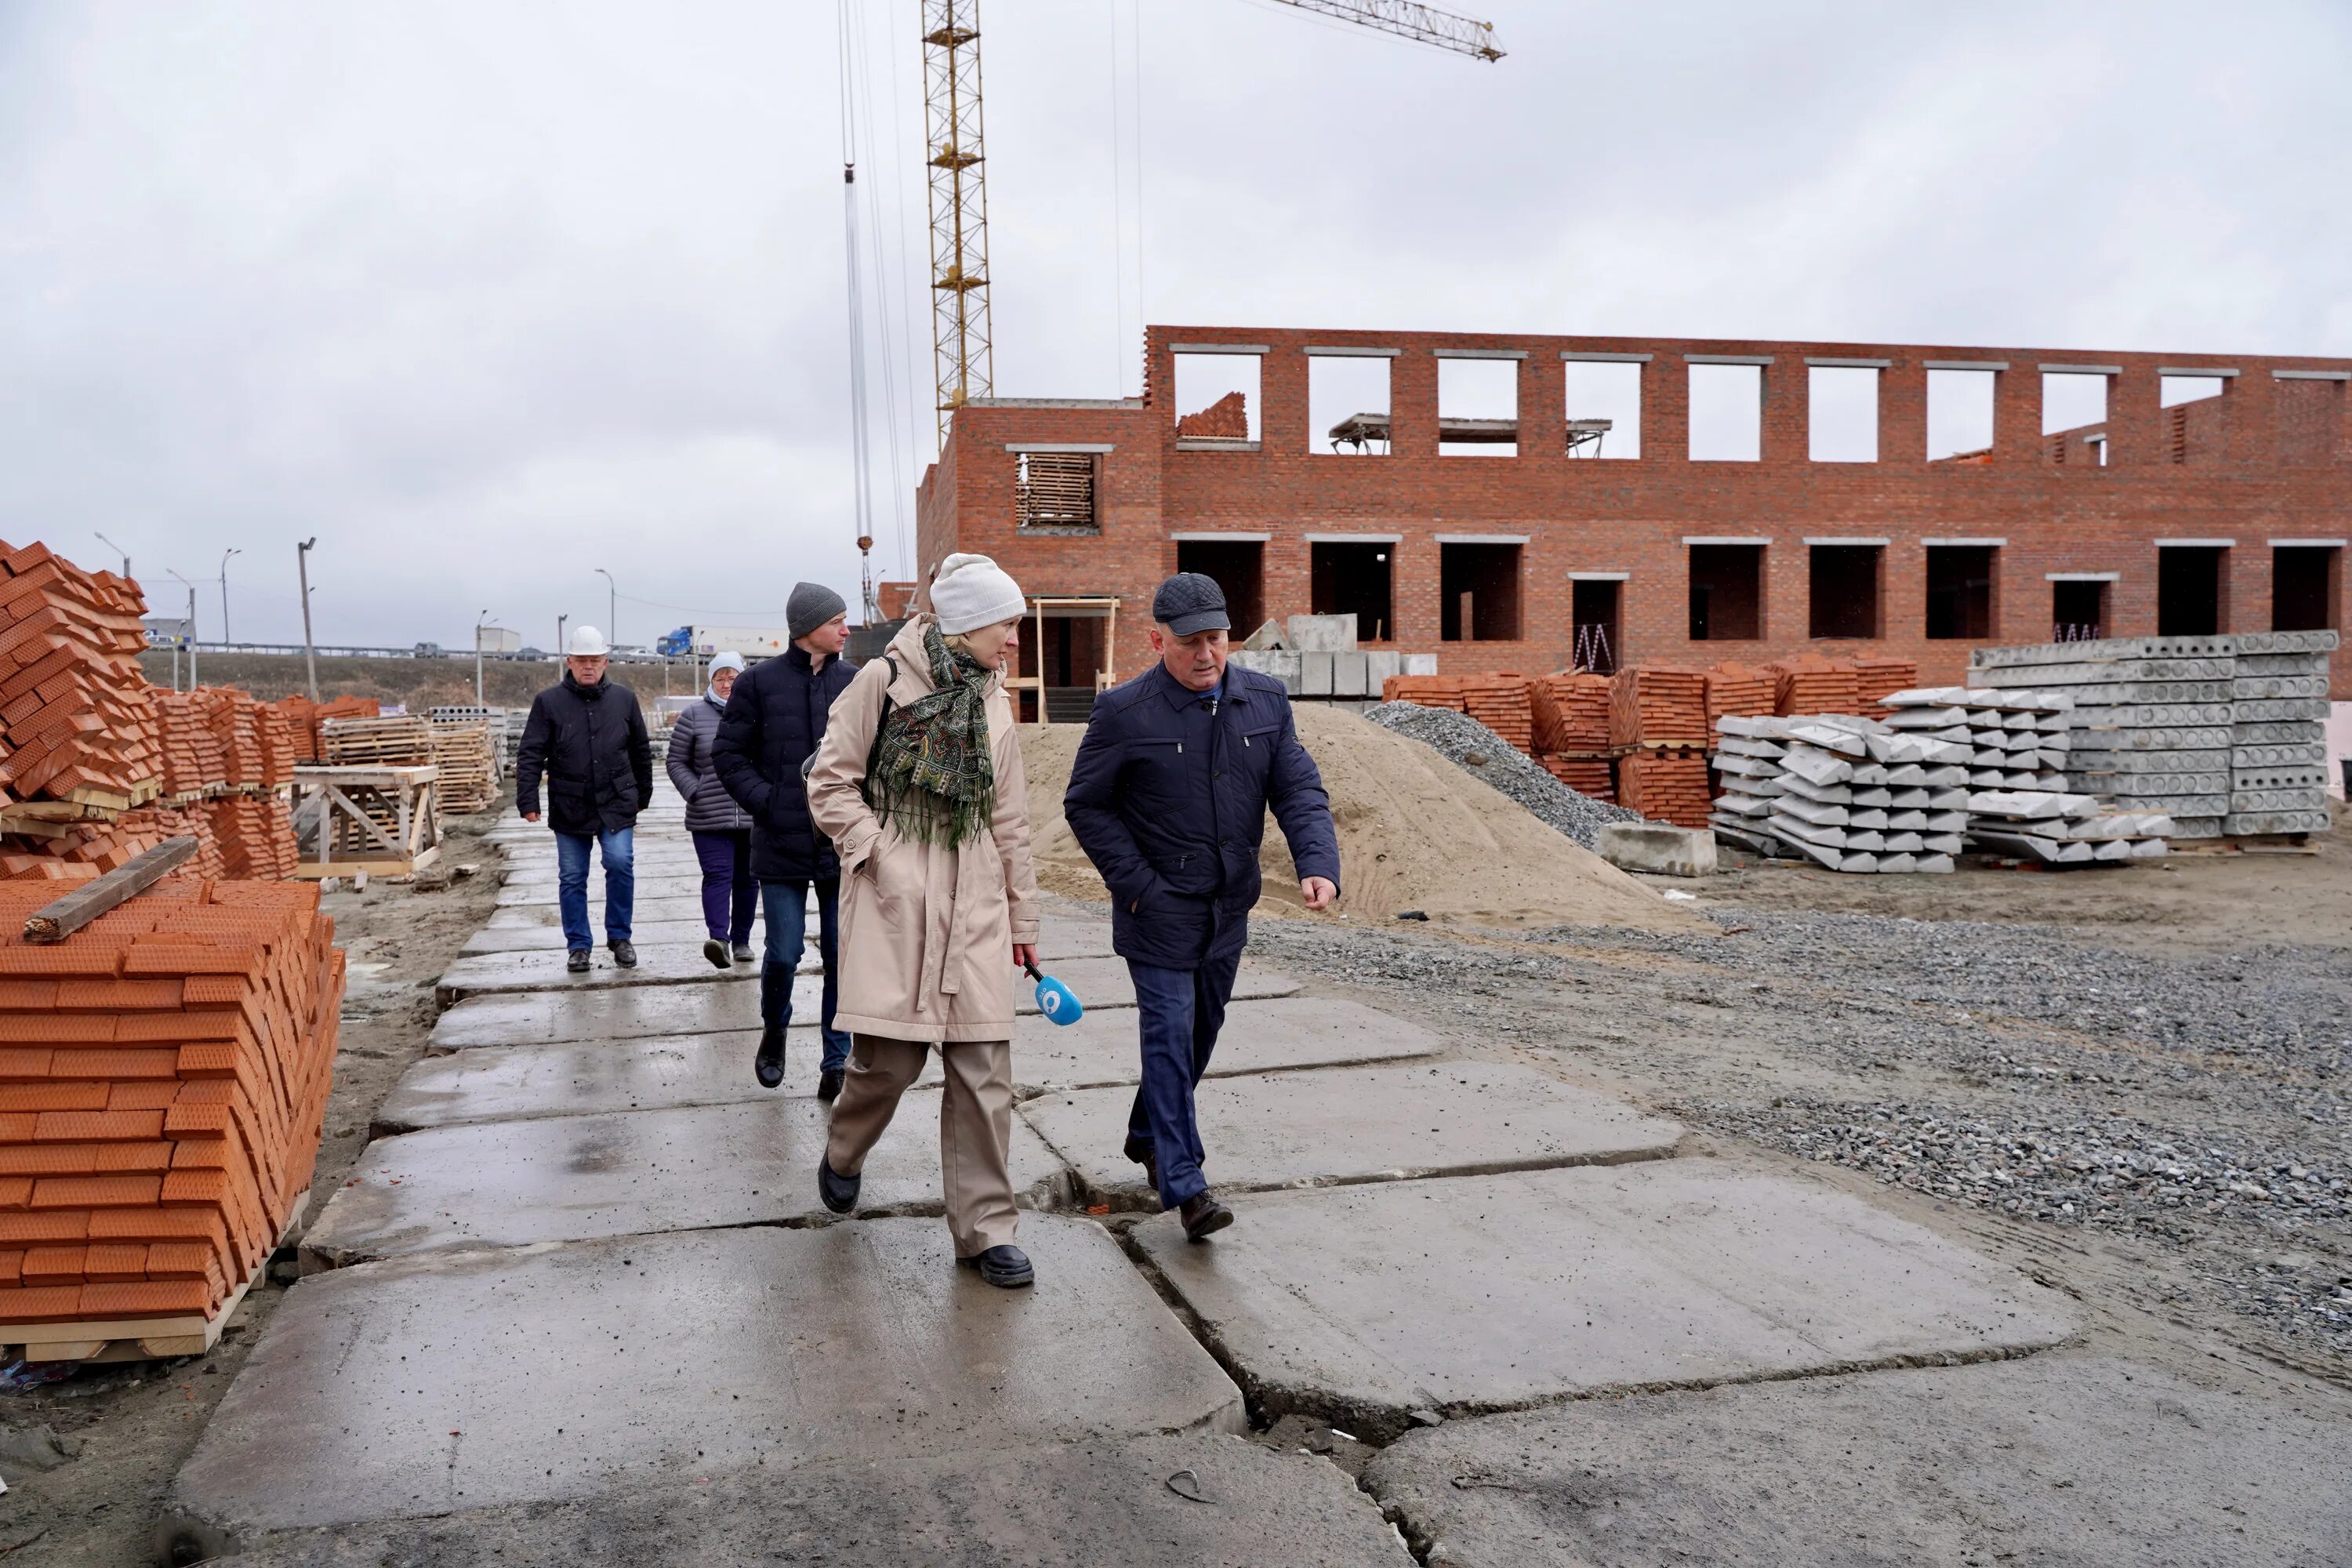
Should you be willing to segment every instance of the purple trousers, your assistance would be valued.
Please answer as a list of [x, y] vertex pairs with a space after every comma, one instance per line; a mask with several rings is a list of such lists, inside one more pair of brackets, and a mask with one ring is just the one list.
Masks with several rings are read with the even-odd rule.
[[696, 831], [692, 836], [702, 874], [701, 897], [709, 936], [738, 946], [748, 943], [760, 901], [760, 887], [751, 871], [751, 835], [748, 829], [736, 831]]

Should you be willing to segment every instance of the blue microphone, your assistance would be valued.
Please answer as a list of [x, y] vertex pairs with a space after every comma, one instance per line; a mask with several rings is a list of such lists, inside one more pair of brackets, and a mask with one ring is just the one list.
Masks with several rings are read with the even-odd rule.
[[1024, 965], [1027, 975], [1036, 982], [1035, 998], [1040, 1013], [1055, 1026], [1066, 1026], [1076, 1023], [1084, 1015], [1083, 1005], [1073, 991], [1058, 979], [1042, 974], [1033, 963]]

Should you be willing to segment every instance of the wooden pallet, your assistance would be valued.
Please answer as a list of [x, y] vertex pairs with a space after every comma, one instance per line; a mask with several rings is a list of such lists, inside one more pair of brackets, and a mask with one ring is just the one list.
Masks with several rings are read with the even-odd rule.
[[2173, 839], [2168, 841], [2169, 854], [2211, 857], [2240, 854], [2316, 856], [2321, 847], [2309, 842], [2309, 834], [2286, 834], [2197, 839]]
[[422, 716], [395, 715], [373, 718], [326, 719], [320, 724], [320, 750], [326, 765], [342, 767], [394, 767], [429, 765], [435, 761], [433, 725]]
[[441, 839], [437, 768], [429, 765], [395, 767], [306, 766], [296, 769], [293, 806], [300, 860], [292, 876], [305, 880], [358, 874], [400, 878], [427, 867], [438, 858]]

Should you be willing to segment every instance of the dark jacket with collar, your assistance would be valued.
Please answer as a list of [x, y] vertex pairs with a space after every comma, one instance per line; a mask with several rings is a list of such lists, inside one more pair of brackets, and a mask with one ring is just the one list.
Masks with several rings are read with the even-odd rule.
[[1097, 698], [1065, 799], [1066, 818], [1113, 896], [1113, 948], [1122, 956], [1159, 967], [1189, 968], [1237, 952], [1246, 941], [1246, 917], [1260, 893], [1259, 853], [1269, 807], [1286, 837], [1299, 878], [1324, 877], [1339, 885], [1339, 858], [1327, 795], [1314, 762], [1298, 740], [1286, 692], [1279, 680], [1229, 665], [1221, 693], [1194, 693], [1156, 664], [1142, 675]]
[[525, 816], [540, 812], [541, 775], [546, 782], [546, 822], [558, 834], [590, 835], [629, 828], [652, 798], [653, 774], [649, 736], [635, 691], [607, 677], [592, 687], [583, 687], [567, 668], [561, 683], [541, 692], [534, 700], [520, 744], [517, 770], [517, 809]]
[[737, 679], [711, 743], [711, 761], [726, 791], [751, 817], [753, 873], [762, 882], [837, 879], [840, 866], [829, 842], [814, 827], [808, 810], [801, 766], [823, 740], [832, 702], [849, 686], [856, 667], [836, 655], [818, 671], [810, 654], [795, 646], [780, 656], [767, 658]]

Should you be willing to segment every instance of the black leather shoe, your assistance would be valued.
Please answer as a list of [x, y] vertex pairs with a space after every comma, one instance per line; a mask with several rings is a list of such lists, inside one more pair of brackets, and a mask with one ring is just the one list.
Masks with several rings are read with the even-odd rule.
[[568, 951], [566, 967], [568, 972], [573, 973], [583, 973], [589, 972], [591, 965], [590, 951], [585, 949], [574, 949]]
[[780, 1086], [784, 1074], [785, 1030], [780, 1026], [772, 1025], [763, 1031], [755, 1059], [755, 1075], [762, 1088], [772, 1089]]
[[830, 1102], [836, 1099], [844, 1086], [845, 1071], [841, 1068], [829, 1068], [822, 1070], [816, 1097], [822, 1101]]
[[1123, 1145], [1123, 1154], [1129, 1161], [1140, 1164], [1144, 1169], [1148, 1182], [1156, 1195], [1159, 1186], [1155, 1146], [1148, 1141], [1140, 1141], [1129, 1136]]
[[730, 967], [731, 957], [728, 944], [719, 938], [709, 938], [703, 943], [702, 951], [705, 957], [713, 966], [723, 970]]
[[1216, 1199], [1212, 1192], [1204, 1190], [1181, 1203], [1180, 1216], [1189, 1240], [1199, 1242], [1231, 1225], [1234, 1218], [1233, 1212]]
[[622, 968], [635, 968], [638, 962], [636, 952], [631, 942], [624, 940], [608, 943], [615, 963]]
[[984, 1282], [999, 1289], [1016, 1289], [1034, 1284], [1034, 1268], [1026, 1255], [1017, 1247], [1000, 1244], [972, 1257], [957, 1258], [958, 1266], [976, 1268]]
[[848, 1213], [855, 1207], [862, 1182], [861, 1176], [842, 1176], [835, 1173], [829, 1165], [829, 1161], [821, 1156], [818, 1176], [818, 1184], [821, 1200], [829, 1211], [837, 1215]]

